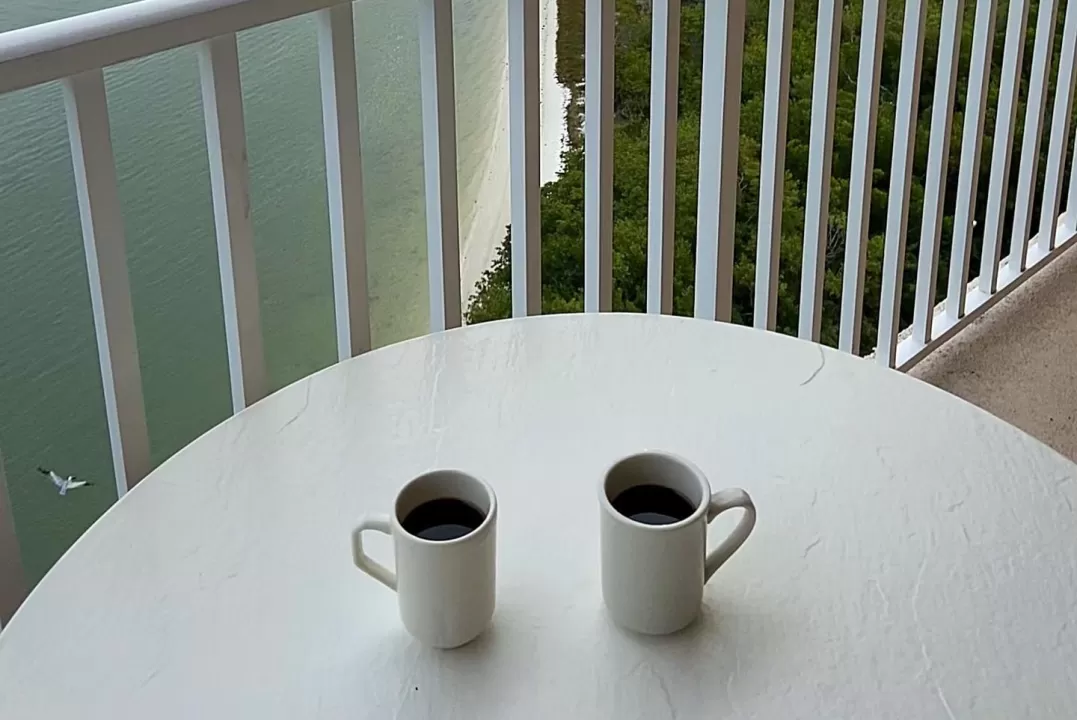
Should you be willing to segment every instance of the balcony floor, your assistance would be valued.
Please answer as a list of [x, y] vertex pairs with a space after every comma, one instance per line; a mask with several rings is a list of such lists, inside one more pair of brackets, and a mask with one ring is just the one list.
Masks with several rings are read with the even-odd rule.
[[1077, 316], [1077, 252], [1068, 251], [1003, 300], [995, 307], [911, 370], [910, 374], [971, 402], [1031, 434], [1072, 460], [1077, 460]]

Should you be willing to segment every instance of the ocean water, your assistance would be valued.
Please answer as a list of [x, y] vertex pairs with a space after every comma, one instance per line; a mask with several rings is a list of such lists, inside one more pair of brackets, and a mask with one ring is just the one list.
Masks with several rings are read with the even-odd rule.
[[[36, 582], [79, 534], [116, 500], [83, 251], [60, 87], [55, 83], [0, 97], [0, 440], [24, 564], [30, 582]], [[183, 48], [105, 70], [126, 234], [128, 261], [153, 458], [158, 463], [230, 414], [224, 334], [201, 101], [195, 50]], [[239, 34], [239, 41], [266, 359], [273, 389], [332, 363], [336, 359], [315, 24], [308, 16]], [[368, 231], [368, 254], [374, 342], [380, 345], [423, 333], [428, 321], [416, 0], [362, 0], [354, 5]], [[461, 206], [470, 206], [492, 134], [497, 131], [497, 102], [505, 64], [505, 6], [503, 0], [454, 1]], [[0, 5], [0, 32], [121, 3], [108, 0], [7, 0]], [[34, 471], [40, 465], [94, 480], [96, 485], [62, 498]]]

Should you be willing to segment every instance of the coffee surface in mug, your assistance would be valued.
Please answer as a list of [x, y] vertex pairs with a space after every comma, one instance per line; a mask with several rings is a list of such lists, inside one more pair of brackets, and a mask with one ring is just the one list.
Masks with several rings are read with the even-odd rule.
[[663, 525], [676, 523], [689, 517], [695, 510], [694, 505], [686, 498], [675, 490], [661, 485], [644, 484], [628, 488], [619, 494], [612, 502], [613, 507], [624, 516], [637, 522], [650, 525]]
[[402, 522], [403, 528], [409, 533], [422, 539], [434, 541], [446, 541], [463, 537], [478, 528], [486, 516], [471, 504], [457, 498], [440, 498], [423, 503], [409, 512]]

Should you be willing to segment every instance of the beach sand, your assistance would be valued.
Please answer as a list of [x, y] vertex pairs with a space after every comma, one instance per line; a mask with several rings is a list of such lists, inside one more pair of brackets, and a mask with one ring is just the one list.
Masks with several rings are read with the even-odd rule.
[[[462, 214], [461, 237], [461, 287], [465, 308], [481, 276], [490, 266], [505, 235], [510, 216], [508, 66], [506, 61], [501, 81], [498, 116], [483, 166], [481, 183], [474, 203]], [[543, 184], [557, 178], [562, 168], [561, 155], [567, 143], [566, 107], [570, 97], [568, 90], [557, 82], [556, 71], [557, 0], [543, 0], [540, 12], [541, 33], [540, 42], [540, 127], [541, 141], [540, 176]]]

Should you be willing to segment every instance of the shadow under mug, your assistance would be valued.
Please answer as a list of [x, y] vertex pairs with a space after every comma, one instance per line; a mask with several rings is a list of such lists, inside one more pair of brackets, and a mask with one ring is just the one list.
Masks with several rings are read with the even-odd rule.
[[[600, 496], [601, 512], [601, 571], [604, 602], [614, 622], [627, 629], [646, 634], [663, 634], [675, 632], [687, 626], [697, 617], [702, 603], [703, 586], [746, 540], [755, 525], [756, 513], [752, 500], [744, 490], [733, 488], [713, 494], [705, 476], [695, 465], [674, 455], [657, 452], [646, 452], [621, 459], [608, 470], [603, 480]], [[644, 524], [619, 512], [614, 502], [625, 490], [646, 485], [670, 489], [685, 499], [693, 509], [687, 517], [667, 524]], [[722, 512], [737, 507], [745, 509], [744, 515], [732, 533], [712, 551], [707, 552], [707, 527]]]
[[[472, 476], [455, 470], [436, 470], [419, 476], [407, 483], [397, 494], [392, 515], [364, 516], [352, 534], [353, 559], [358, 568], [396, 592], [401, 619], [408, 632], [425, 644], [439, 648], [454, 648], [470, 642], [485, 630], [492, 618], [495, 602], [496, 496], [488, 484]], [[424, 539], [406, 530], [403, 523], [411, 512], [428, 502], [446, 499], [461, 500], [482, 514], [482, 521], [470, 532], [450, 540]], [[362, 535], [366, 531], [376, 531], [392, 536], [395, 559], [395, 573], [364, 553]]]

